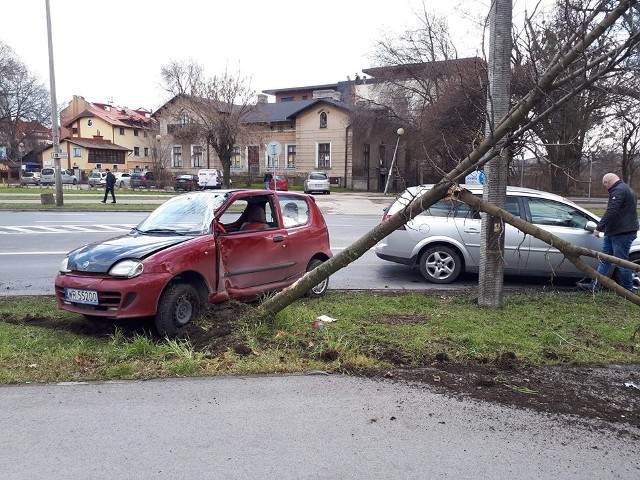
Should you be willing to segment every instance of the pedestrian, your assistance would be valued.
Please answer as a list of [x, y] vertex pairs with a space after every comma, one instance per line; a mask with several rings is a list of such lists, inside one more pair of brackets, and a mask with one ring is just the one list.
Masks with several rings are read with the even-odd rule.
[[265, 189], [269, 190], [270, 188], [270, 183], [273, 178], [273, 176], [270, 172], [266, 172], [266, 173], [264, 177], [264, 183]]
[[116, 204], [116, 200], [114, 190], [116, 179], [115, 174], [111, 173], [109, 169], [106, 169], [106, 173], [105, 182], [106, 180], [104, 198], [100, 203], [106, 203], [107, 198], [109, 193], [111, 193], [112, 199], [112, 204]]
[[[625, 183], [614, 173], [606, 173], [601, 181], [609, 193], [609, 199], [605, 212], [593, 233], [596, 237], [600, 237], [604, 234], [602, 252], [625, 260], [629, 260], [629, 253], [631, 245], [636, 238], [639, 225], [637, 213], [637, 199], [636, 194], [630, 186]], [[617, 266], [619, 274], [619, 282], [626, 290], [633, 291], [633, 275], [630, 269]], [[611, 263], [600, 260], [597, 269], [598, 273], [609, 276], [613, 273], [614, 268]], [[595, 279], [590, 282], [578, 283], [579, 289], [594, 291], [602, 289]]]

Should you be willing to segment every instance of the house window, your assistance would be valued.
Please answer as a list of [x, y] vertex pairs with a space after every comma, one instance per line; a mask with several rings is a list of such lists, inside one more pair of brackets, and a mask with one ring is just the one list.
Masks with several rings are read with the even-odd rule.
[[145, 157], [149, 157], [149, 147], [144, 147], [144, 155]]
[[320, 123], [319, 127], [322, 129], [323, 128], [327, 128], [327, 113], [325, 112], [321, 112], [320, 115]]
[[364, 170], [367, 171], [370, 169], [370, 145], [368, 144], [364, 144], [363, 155], [363, 162]]
[[123, 127], [122, 126], [119, 130], [120, 135], [125, 135], [125, 128]]
[[72, 127], [72, 133], [73, 135], [77, 135], [78, 133], [78, 128], [76, 127]]
[[294, 101], [294, 97], [292, 96], [288, 96], [286, 97], [281, 97], [281, 102], [285, 102]]
[[136, 147], [138, 146], [134, 147], [134, 156], [140, 156], [140, 147]]
[[139, 136], [139, 129], [134, 129], [134, 133], [133, 131], [135, 137]]
[[234, 149], [231, 159], [231, 169], [240, 169], [242, 165], [241, 162], [241, 152], [240, 147], [235, 146]]
[[302, 95], [301, 99], [303, 100], [307, 100], [308, 98], [308, 96], [306, 95]]
[[291, 169], [295, 168], [296, 146], [297, 145], [287, 145], [287, 149], [286, 166], [287, 169]]
[[82, 155], [82, 148], [78, 147], [74, 147], [73, 150], [73, 157], [81, 157]]
[[182, 151], [182, 146], [178, 145], [177, 146], [173, 146], [172, 151], [172, 167], [177, 168], [182, 168], [183, 166]]
[[318, 143], [317, 150], [317, 168], [330, 168], [331, 164], [330, 143]]
[[378, 152], [379, 160], [379, 164], [381, 167], [385, 166], [386, 162], [386, 146], [382, 143], [379, 147]]
[[191, 167], [203, 167], [203, 147], [200, 145], [191, 145]]
[[143, 137], [147, 138], [148, 137], [148, 133], [145, 129], [143, 132]]

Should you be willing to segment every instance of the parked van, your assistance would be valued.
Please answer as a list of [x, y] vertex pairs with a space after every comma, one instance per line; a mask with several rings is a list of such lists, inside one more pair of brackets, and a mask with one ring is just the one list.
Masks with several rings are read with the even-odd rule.
[[210, 188], [215, 189], [220, 189], [222, 186], [222, 174], [221, 170], [217, 169], [202, 169], [198, 171], [198, 184], [199, 188], [204, 189]]

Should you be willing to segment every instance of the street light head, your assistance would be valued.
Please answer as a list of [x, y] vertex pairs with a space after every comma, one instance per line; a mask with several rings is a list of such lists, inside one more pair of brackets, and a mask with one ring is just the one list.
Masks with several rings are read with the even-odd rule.
[[398, 128], [397, 130], [397, 134], [398, 136], [402, 136], [405, 132], [403, 128]]
[[155, 138], [156, 140], [156, 141], [160, 142], [162, 138], [162, 136], [158, 134], [158, 136], [157, 134]]

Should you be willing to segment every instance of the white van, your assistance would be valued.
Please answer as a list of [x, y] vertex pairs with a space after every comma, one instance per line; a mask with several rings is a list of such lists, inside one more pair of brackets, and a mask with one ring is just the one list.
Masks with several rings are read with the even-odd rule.
[[198, 185], [201, 189], [205, 189], [209, 188], [214, 189], [220, 189], [222, 186], [222, 174], [221, 170], [217, 169], [202, 169], [198, 171]]

